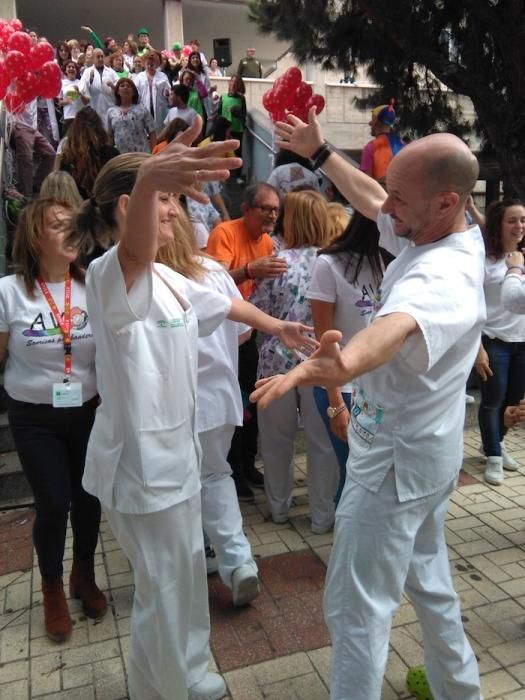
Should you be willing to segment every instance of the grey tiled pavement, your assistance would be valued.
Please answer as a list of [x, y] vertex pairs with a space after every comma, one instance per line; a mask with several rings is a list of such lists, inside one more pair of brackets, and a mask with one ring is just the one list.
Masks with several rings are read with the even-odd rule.
[[[479, 459], [477, 429], [465, 431], [465, 470], [481, 481], [460, 488], [453, 494], [447, 527], [451, 565], [457, 589], [461, 596], [465, 625], [480, 661], [483, 692], [486, 699], [525, 700], [525, 467], [514, 473], [507, 473], [503, 486], [491, 487], [482, 482], [483, 466]], [[39, 577], [37, 569], [0, 576], [0, 700], [27, 700], [35, 698], [52, 698], [58, 700], [120, 700], [127, 697], [125, 665], [132, 594], [132, 574], [107, 524], [103, 523], [97, 560], [98, 583], [111, 594], [112, 609], [99, 624], [83, 617], [76, 601], [69, 603], [76, 626], [70, 641], [62, 646], [52, 643], [44, 635]], [[321, 700], [328, 697], [329, 646], [312, 651], [305, 651], [224, 674], [231, 700]], [[267, 511], [263, 495], [259, 495], [256, 504], [244, 507], [246, 530], [256, 555], [261, 557], [310, 548], [326, 563], [330, 552], [332, 535], [313, 536], [309, 528], [304, 455], [296, 458], [295, 504], [290, 524], [276, 525], [266, 521]], [[404, 600], [395, 619], [391, 637], [391, 647], [382, 700], [408, 698], [404, 683], [407, 667], [424, 662], [420, 629], [411, 605]], [[525, 466], [525, 430], [517, 429], [508, 434], [507, 445], [514, 457]], [[68, 538], [66, 572], [71, 562], [71, 542]]]

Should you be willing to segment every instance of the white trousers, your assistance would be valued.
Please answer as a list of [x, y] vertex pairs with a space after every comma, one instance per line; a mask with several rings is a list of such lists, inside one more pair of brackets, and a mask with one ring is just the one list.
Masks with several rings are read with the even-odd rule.
[[207, 672], [209, 659], [209, 637], [210, 629], [206, 572], [200, 511], [200, 493], [190, 499], [165, 510], [143, 515], [129, 515], [110, 510], [105, 511], [112, 530], [133, 568], [135, 588], [131, 621], [131, 633], [128, 672], [130, 700], [187, 700], [189, 687], [203, 679]]
[[293, 464], [294, 456], [294, 441], [298, 428], [298, 409], [304, 428], [306, 444], [309, 501], [312, 524], [321, 527], [330, 527], [334, 520], [334, 498], [337, 486], [338, 474], [337, 460], [314, 400], [312, 387], [298, 387], [272, 403], [270, 407], [258, 413], [259, 432], [261, 443], [261, 451], [264, 464], [265, 492], [273, 516], [286, 515], [290, 507], [294, 482]]
[[379, 700], [387, 656], [392, 617], [400, 602], [404, 590], [414, 605], [423, 631], [426, 670], [433, 696], [437, 700], [481, 700], [480, 683], [476, 659], [463, 628], [458, 597], [453, 588], [444, 533], [444, 526], [449, 496], [454, 487], [454, 482], [436, 494], [407, 502], [398, 502], [393, 468], [386, 477], [378, 493], [369, 492], [348, 477], [336, 513], [335, 538], [328, 569], [323, 609], [332, 640], [331, 700]]
[[231, 425], [226, 425], [198, 434], [202, 449], [201, 486], [202, 521], [204, 530], [216, 552], [219, 566], [219, 574], [224, 584], [231, 588], [231, 578], [234, 571], [241, 566], [250, 565], [256, 575], [258, 570], [252, 555], [250, 544], [243, 531], [243, 522], [235, 487], [227, 457], [235, 427]]

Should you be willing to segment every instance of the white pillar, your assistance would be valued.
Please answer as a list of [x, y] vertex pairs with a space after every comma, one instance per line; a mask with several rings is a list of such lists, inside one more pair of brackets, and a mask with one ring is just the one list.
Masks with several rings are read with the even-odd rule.
[[183, 5], [182, 0], [164, 0], [164, 44], [166, 49], [170, 50], [173, 43], [177, 41], [184, 43], [183, 18]]

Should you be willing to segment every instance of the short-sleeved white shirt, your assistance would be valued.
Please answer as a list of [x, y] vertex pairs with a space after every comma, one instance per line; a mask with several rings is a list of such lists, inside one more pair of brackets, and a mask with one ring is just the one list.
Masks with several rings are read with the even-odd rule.
[[[71, 104], [67, 104], [63, 106], [63, 115], [64, 119], [74, 119], [79, 110], [83, 107], [82, 101], [78, 95], [73, 100]], [[80, 86], [80, 79], [71, 80], [67, 78], [63, 78], [61, 91], [59, 95], [60, 99], [65, 99], [69, 96], [68, 92], [74, 95], [74, 88]]]
[[97, 348], [96, 361], [101, 399], [88, 447], [83, 484], [85, 489], [97, 497], [105, 507], [136, 514], [158, 511], [191, 498], [200, 490], [199, 468], [200, 452], [196, 430], [197, 336], [211, 333], [230, 311], [230, 299], [190, 281], [162, 265], [153, 265], [126, 290], [116, 246], [90, 264], [87, 275], [87, 301]]
[[[23, 280], [19, 275], [11, 275], [0, 279], [0, 332], [9, 332], [8, 351], [4, 382], [7, 393], [15, 400], [38, 404], [53, 404], [53, 383], [60, 382], [64, 379], [64, 359], [63, 336], [50, 308], [38, 285], [35, 285], [35, 298], [28, 297]], [[72, 370], [71, 381], [82, 383], [82, 401], [87, 401], [97, 394], [95, 368], [95, 345], [87, 311], [85, 286], [72, 279], [71, 294], [72, 350]], [[65, 282], [46, 284], [61, 314], [64, 310]]]
[[169, 109], [169, 110], [164, 120], [164, 125], [168, 125], [172, 121], [177, 118], [184, 120], [190, 127], [194, 119], [197, 114], [196, 110], [191, 107], [181, 108], [173, 107]]
[[[238, 379], [238, 336], [251, 329], [249, 326], [225, 319], [212, 334], [198, 339], [198, 371], [197, 428], [199, 433], [213, 429], [223, 425], [242, 425], [243, 415], [242, 399]], [[202, 258], [202, 262], [208, 271], [201, 281], [202, 285], [227, 296], [243, 299], [231, 276], [222, 265], [208, 258]]]
[[[483, 291], [484, 263], [484, 246], [479, 227], [452, 234], [434, 243], [419, 246], [408, 244], [386, 270], [378, 297], [377, 306], [370, 319], [396, 312], [408, 313], [418, 324], [420, 332], [409, 337], [391, 361], [355, 380], [349, 435], [350, 454], [347, 467], [349, 477], [371, 491], [377, 491], [390, 468], [394, 467], [397, 490], [400, 501], [415, 499], [437, 492], [457, 476], [462, 460], [462, 442], [465, 406], [464, 387], [478, 350], [481, 330], [485, 319], [485, 307]], [[380, 245], [393, 252], [404, 244], [393, 231], [390, 217], [381, 213], [378, 218]]]
[[[359, 279], [355, 284], [350, 281], [354, 274], [354, 268], [348, 255], [327, 255], [321, 254], [315, 261], [308, 291], [306, 295], [308, 299], [334, 303], [333, 328], [342, 332], [342, 346], [346, 345], [353, 336], [368, 325], [368, 319], [373, 309], [378, 287], [369, 262], [364, 257], [359, 273]], [[340, 388], [345, 394], [351, 391], [351, 382]]]
[[505, 308], [502, 301], [502, 288], [507, 269], [504, 257], [498, 260], [487, 257], [485, 261], [485, 275], [484, 288], [487, 311], [487, 319], [483, 331], [483, 335], [506, 342], [525, 342], [525, 316], [517, 314]]
[[523, 283], [523, 278], [519, 274], [510, 272], [512, 273], [507, 274], [503, 282], [502, 289], [502, 304], [505, 309], [516, 314], [525, 314], [525, 286]]

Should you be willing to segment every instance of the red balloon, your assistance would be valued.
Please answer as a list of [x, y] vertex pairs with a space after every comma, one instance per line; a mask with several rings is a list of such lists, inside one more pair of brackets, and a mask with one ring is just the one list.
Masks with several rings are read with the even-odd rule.
[[267, 90], [263, 95], [262, 99], [262, 103], [264, 107], [267, 111], [271, 112], [274, 105], [275, 105], [275, 101], [274, 97], [273, 92], [272, 90]]
[[284, 81], [276, 88], [274, 88], [274, 102], [276, 106], [282, 109], [285, 109], [292, 106], [293, 102], [294, 93], [290, 89]]
[[27, 56], [32, 48], [32, 42], [30, 36], [25, 32], [19, 31], [15, 31], [10, 37], [8, 41], [7, 46], [9, 50], [14, 50], [18, 51]]
[[62, 76], [61, 70], [58, 64], [53, 61], [46, 61], [41, 67], [39, 71], [40, 79], [42, 80], [55, 79], [61, 80]]
[[304, 106], [312, 96], [313, 92], [312, 87], [303, 81], [296, 89], [294, 102], [298, 105]]
[[272, 121], [276, 122], [277, 121], [286, 121], [286, 114], [285, 110], [279, 107], [275, 107], [270, 114]]
[[22, 112], [25, 106], [25, 102], [21, 96], [15, 92], [9, 92], [5, 97], [5, 102], [8, 113], [15, 114]]
[[307, 106], [308, 110], [313, 106], [317, 107], [316, 108], [316, 115], [320, 114], [323, 110], [325, 106], [325, 100], [323, 96], [318, 94], [314, 94], [307, 102]]
[[28, 68], [28, 57], [19, 51], [12, 50], [8, 52], [5, 58], [4, 64], [8, 76], [12, 78], [17, 78], [25, 74]]
[[61, 71], [59, 66], [53, 61], [49, 61], [44, 63], [39, 72], [39, 92], [42, 97], [47, 99], [51, 99], [57, 96], [61, 89]]
[[40, 82], [39, 88], [39, 92], [40, 96], [46, 99], [53, 99], [58, 96], [61, 90], [61, 80], [50, 79], [49, 81]]
[[39, 95], [39, 79], [33, 72], [29, 71], [16, 80], [16, 93], [22, 97], [26, 103], [31, 101]]
[[10, 20], [8, 24], [12, 27], [15, 32], [18, 32], [23, 30], [23, 24], [19, 18], [15, 18], [11, 20]]
[[286, 81], [292, 90], [296, 89], [301, 84], [302, 80], [302, 74], [299, 68], [295, 67], [291, 67], [284, 73], [284, 77]]
[[4, 69], [3, 62], [1, 63], [0, 78], [0, 100], [4, 99], [8, 88], [11, 82], [11, 80], [7, 74]]
[[1, 50], [6, 51], [8, 42], [10, 37], [15, 31], [13, 27], [9, 23], [4, 21], [0, 26], [0, 46]]
[[45, 62], [53, 61], [54, 57], [54, 49], [48, 42], [42, 41], [33, 46], [32, 47], [29, 53], [29, 62], [32, 70], [39, 70]]

